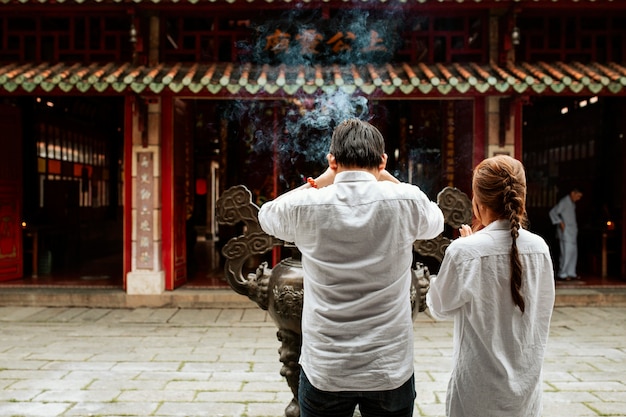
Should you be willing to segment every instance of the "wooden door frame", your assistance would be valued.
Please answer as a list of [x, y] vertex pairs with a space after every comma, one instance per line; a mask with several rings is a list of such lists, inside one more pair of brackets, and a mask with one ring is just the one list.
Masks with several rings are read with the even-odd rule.
[[173, 98], [169, 96], [161, 96], [161, 131], [162, 135], [161, 150], [162, 208], [162, 216], [161, 220], [162, 234], [162, 252], [165, 275], [165, 286], [166, 290], [174, 290], [174, 232], [173, 227], [174, 203], [174, 184], [173, 149]]
[[162, 229], [162, 251], [165, 274], [165, 290], [173, 290], [187, 282], [186, 247], [186, 227], [178, 227], [178, 222], [186, 212], [186, 201], [177, 197], [176, 192], [177, 188], [175, 146], [186, 145], [181, 142], [176, 143], [175, 132], [175, 103], [176, 97], [168, 96], [161, 96], [161, 126], [162, 138], [161, 145], [162, 213], [161, 223]]
[[[7, 145], [2, 148], [2, 152], [8, 160], [0, 161], [7, 169], [6, 176], [0, 171], [0, 238], [3, 244], [10, 244], [14, 252], [6, 256], [0, 256], [0, 281], [23, 278], [24, 251], [23, 246], [22, 209], [23, 176], [22, 171], [22, 142], [21, 113], [18, 107], [0, 104], [2, 112], [2, 118], [9, 122], [5, 126], [11, 128], [3, 131], [0, 137]], [[12, 170], [17, 174], [17, 180], [10, 179], [12, 175], [7, 172]], [[33, 256], [36, 256], [35, 250], [33, 247]], [[32, 263], [35, 264], [36, 258]]]
[[133, 138], [134, 114], [133, 110], [136, 105], [136, 96], [125, 96], [124, 123], [124, 159], [123, 190], [124, 188], [123, 203], [124, 207], [123, 214], [123, 289], [127, 290], [127, 276], [132, 270], [132, 237], [133, 223], [132, 206], [133, 184], [132, 170], [133, 158]]

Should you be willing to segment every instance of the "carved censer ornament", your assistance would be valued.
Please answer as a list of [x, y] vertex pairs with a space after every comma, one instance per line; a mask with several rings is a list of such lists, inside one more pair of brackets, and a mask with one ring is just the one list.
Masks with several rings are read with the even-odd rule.
[[[285, 377], [294, 397], [285, 409], [285, 417], [299, 417], [300, 413], [297, 397], [300, 371], [299, 361], [301, 344], [301, 319], [303, 299], [303, 276], [300, 253], [294, 245], [275, 238], [262, 231], [258, 221], [259, 207], [252, 202], [252, 194], [244, 185], [237, 185], [226, 190], [217, 201], [217, 222], [231, 226], [243, 223], [243, 234], [230, 239], [221, 251], [225, 260], [225, 278], [233, 290], [251, 299], [262, 309], [267, 311], [278, 328], [277, 337], [281, 344], [279, 351], [279, 360], [283, 364], [279, 374]], [[437, 200], [447, 224], [456, 229], [463, 224], [471, 223], [471, 203], [468, 197], [457, 188], [447, 187], [439, 193]], [[418, 261], [412, 270], [412, 281], [410, 298], [413, 317], [426, 308], [425, 300], [429, 285], [429, 269]], [[267, 262], [262, 262], [255, 271], [244, 276], [244, 267], [251, 257], [265, 254], [275, 246], [282, 246], [292, 251], [291, 256], [282, 260], [273, 268], [269, 268]], [[451, 241], [442, 234], [434, 239], [414, 242], [414, 251], [422, 256], [432, 257], [441, 263], [445, 249]]]

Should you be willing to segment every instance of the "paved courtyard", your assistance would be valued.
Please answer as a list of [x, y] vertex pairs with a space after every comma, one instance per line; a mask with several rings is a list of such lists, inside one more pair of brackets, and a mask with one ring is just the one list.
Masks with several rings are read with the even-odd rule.
[[[275, 327], [266, 313], [258, 308], [213, 309], [147, 308], [126, 309], [45, 307], [0, 307], [0, 417], [21, 416], [141, 416], [265, 416], [280, 417], [292, 396], [286, 383], [280, 375]], [[559, 307], [555, 310], [545, 366], [544, 399], [544, 417], [626, 416], [626, 308], [596, 307]], [[451, 365], [452, 322], [435, 322], [422, 312], [415, 321], [417, 399], [415, 416], [443, 417], [446, 387]]]

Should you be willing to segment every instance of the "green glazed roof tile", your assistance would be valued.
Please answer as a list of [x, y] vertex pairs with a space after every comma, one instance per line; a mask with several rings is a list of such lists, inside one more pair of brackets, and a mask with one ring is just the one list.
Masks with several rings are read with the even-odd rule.
[[484, 94], [505, 95], [532, 91], [537, 94], [577, 94], [606, 92], [612, 94], [622, 93], [626, 84], [626, 68], [616, 62], [583, 64], [579, 62], [528, 63], [508, 64], [504, 66], [472, 63], [464, 64], [387, 64], [379, 66], [333, 65], [328, 67], [280, 66], [223, 63], [201, 64], [185, 64], [180, 62], [153, 66], [134, 66], [128, 63], [118, 64], [28, 64], [8, 63], [0, 66], [0, 94], [21, 92], [26, 93], [101, 93], [184, 94], [229, 97], [285, 97], [321, 93], [331, 90], [342, 90], [348, 93], [384, 96], [472, 96]]

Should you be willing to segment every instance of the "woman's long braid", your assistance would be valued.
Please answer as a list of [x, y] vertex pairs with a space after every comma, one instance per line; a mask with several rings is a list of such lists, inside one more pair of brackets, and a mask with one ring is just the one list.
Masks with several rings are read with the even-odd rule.
[[516, 182], [507, 174], [504, 180], [504, 211], [510, 222], [512, 242], [510, 255], [511, 275], [511, 280], [510, 285], [512, 297], [514, 302], [524, 314], [525, 308], [525, 301], [522, 292], [522, 267], [517, 246], [517, 239], [519, 235], [519, 231], [522, 226], [524, 207], [524, 202], [522, 197], [518, 195], [517, 191], [513, 185]]

